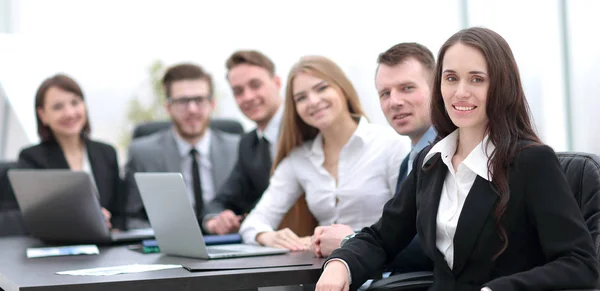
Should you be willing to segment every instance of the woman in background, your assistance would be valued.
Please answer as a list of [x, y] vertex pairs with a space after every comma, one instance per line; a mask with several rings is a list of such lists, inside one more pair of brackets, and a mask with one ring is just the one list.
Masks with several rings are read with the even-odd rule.
[[[308, 250], [311, 246], [311, 237], [300, 238], [289, 229], [275, 230], [288, 210], [304, 192], [310, 211], [322, 227], [317, 227], [312, 244], [317, 255], [322, 255], [320, 248], [326, 243], [328, 248], [337, 248], [344, 237], [363, 227], [370, 225], [379, 219], [385, 202], [393, 197], [397, 180], [399, 166], [408, 149], [402, 146], [401, 138], [391, 128], [369, 123], [365, 117], [356, 92], [350, 81], [339, 67], [329, 59], [319, 56], [308, 56], [302, 58], [291, 70], [287, 82], [283, 120], [276, 158], [273, 164], [274, 171], [269, 186], [256, 206], [246, 218], [241, 226], [240, 232], [245, 242], [284, 248], [297, 251]], [[321, 231], [324, 226], [335, 228], [337, 237], [322, 241]]]
[[100, 205], [108, 227], [123, 228], [124, 224], [120, 209], [123, 204], [120, 200], [122, 186], [116, 152], [112, 146], [89, 139], [90, 127], [83, 92], [78, 84], [71, 77], [61, 74], [57, 74], [43, 81], [37, 91], [35, 98], [35, 108], [38, 135], [41, 141], [39, 144], [23, 149], [19, 155], [19, 168], [40, 169], [67, 169], [88, 172], [93, 178], [98, 189]]

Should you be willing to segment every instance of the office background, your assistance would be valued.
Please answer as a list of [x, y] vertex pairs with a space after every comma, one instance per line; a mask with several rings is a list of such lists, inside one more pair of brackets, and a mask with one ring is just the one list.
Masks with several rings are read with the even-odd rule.
[[600, 113], [600, 83], [597, 78], [600, 61], [600, 41], [596, 35], [600, 24], [600, 1], [590, 0], [451, 0], [301, 1], [233, 0], [189, 1], [85, 0], [0, 0], [0, 160], [14, 160], [23, 146], [37, 142], [34, 109], [34, 93], [43, 79], [59, 71], [75, 77], [85, 92], [93, 138], [114, 144], [120, 152], [120, 162], [124, 162], [127, 138], [134, 124], [131, 117], [133, 102], [140, 102], [136, 106], [151, 106], [154, 99], [152, 86], [160, 67], [182, 61], [192, 61], [204, 67], [214, 76], [218, 106], [214, 116], [240, 119], [247, 130], [253, 126], [238, 110], [226, 81], [224, 61], [236, 49], [259, 49], [275, 61], [278, 73], [284, 80], [291, 65], [303, 54], [320, 54], [330, 57], [342, 67], [356, 86], [368, 116], [374, 123], [387, 124], [380, 110], [374, 81], [376, 55], [398, 42], [415, 41], [427, 45], [436, 55], [440, 45], [451, 35], [466, 26], [484, 26], [495, 30], [507, 39], [515, 54], [537, 129], [542, 139], [557, 151], [572, 150], [600, 154]]

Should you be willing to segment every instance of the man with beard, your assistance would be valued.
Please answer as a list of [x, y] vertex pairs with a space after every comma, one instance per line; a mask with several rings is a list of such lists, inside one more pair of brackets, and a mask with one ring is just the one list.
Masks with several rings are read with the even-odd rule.
[[[132, 174], [139, 172], [179, 172], [183, 175], [186, 185], [188, 196], [199, 218], [203, 216], [205, 205], [209, 203], [215, 198], [216, 192], [227, 179], [237, 159], [237, 148], [239, 141], [239, 136], [209, 128], [210, 118], [215, 106], [213, 95], [214, 90], [211, 76], [200, 67], [194, 64], [185, 63], [176, 65], [168, 69], [162, 80], [167, 98], [165, 106], [173, 124], [172, 128], [158, 132], [152, 135], [134, 140], [129, 149], [129, 155], [126, 167], [128, 192], [127, 211], [129, 217], [147, 220], [142, 202]], [[137, 227], [130, 222], [130, 227]]]

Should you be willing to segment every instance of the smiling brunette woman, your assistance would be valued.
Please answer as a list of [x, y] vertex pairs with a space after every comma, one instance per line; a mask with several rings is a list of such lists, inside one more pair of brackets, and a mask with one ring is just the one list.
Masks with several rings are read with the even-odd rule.
[[41, 143], [22, 150], [19, 155], [19, 164], [20, 168], [39, 169], [67, 169], [87, 172], [92, 176], [98, 189], [99, 199], [107, 226], [121, 229], [124, 225], [120, 209], [122, 207], [121, 196], [122, 183], [120, 178], [116, 151], [112, 146], [89, 139], [90, 125], [83, 93], [79, 85], [70, 77], [62, 74], [58, 74], [43, 81], [37, 91], [35, 99], [35, 110], [37, 122], [37, 130]]

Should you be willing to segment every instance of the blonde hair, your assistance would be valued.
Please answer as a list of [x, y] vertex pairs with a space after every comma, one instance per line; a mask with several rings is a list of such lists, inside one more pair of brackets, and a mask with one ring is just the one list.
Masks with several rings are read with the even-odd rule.
[[296, 147], [303, 144], [305, 141], [314, 139], [318, 133], [318, 129], [307, 124], [298, 115], [293, 97], [293, 81], [296, 76], [301, 73], [305, 73], [324, 80], [328, 82], [331, 86], [343, 94], [347, 101], [348, 109], [352, 117], [357, 118], [364, 116], [364, 112], [360, 103], [358, 95], [354, 87], [351, 82], [339, 66], [329, 59], [322, 56], [303, 56], [291, 69], [287, 80], [285, 96], [285, 104], [281, 128], [276, 157], [275, 157], [272, 170], [274, 170], [281, 161]]

